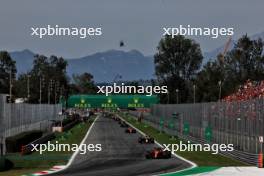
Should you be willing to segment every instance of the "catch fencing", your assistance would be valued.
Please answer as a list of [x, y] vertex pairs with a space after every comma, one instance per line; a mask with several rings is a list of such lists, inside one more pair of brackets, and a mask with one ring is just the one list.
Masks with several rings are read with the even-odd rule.
[[158, 129], [166, 132], [171, 135], [179, 136], [184, 139], [196, 142], [203, 143], [233, 144], [235, 149], [234, 153], [226, 153], [226, 155], [243, 158], [247, 163], [256, 163], [257, 159], [257, 154], [261, 152], [261, 148], [263, 148], [259, 140], [259, 136], [264, 136], [264, 99], [253, 99], [253, 100], [234, 102], [215, 102], [207, 103], [185, 104], [161, 104], [153, 105], [150, 112], [144, 114], [144, 121]]
[[51, 127], [51, 120], [56, 120], [60, 119], [59, 112], [61, 112], [62, 108], [60, 104], [55, 105], [43, 104], [35, 104], [17, 103], [19, 104], [13, 103], [6, 103], [6, 95], [1, 94], [0, 97], [0, 137], [1, 143], [4, 143], [6, 137], [12, 136], [22, 132], [32, 130], [36, 130], [49, 131]]

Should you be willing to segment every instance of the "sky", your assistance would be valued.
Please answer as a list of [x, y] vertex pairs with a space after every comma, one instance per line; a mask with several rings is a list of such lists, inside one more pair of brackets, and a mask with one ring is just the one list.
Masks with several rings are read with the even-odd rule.
[[[176, 27], [180, 25], [186, 25], [190, 24], [194, 27], [234, 27], [234, 33], [233, 39], [237, 39], [244, 34], [253, 35], [264, 31], [264, 25], [263, 21], [264, 13], [264, 0], [167, 0], [68, 0], [1, 0], [0, 11], [0, 50], [17, 51], [25, 49], [29, 49], [36, 53], [48, 55], [53, 54], [67, 58], [76, 58], [112, 49], [130, 50], [135, 49], [140, 51], [145, 55], [152, 55], [156, 52], [156, 48], [163, 33], [163, 27]], [[39, 39], [31, 36], [31, 27], [38, 26], [57, 25], [61, 26], [78, 27], [102, 27], [103, 35], [96, 37], [83, 39], [68, 37], [51, 37], [43, 39]], [[201, 44], [202, 51], [209, 51], [222, 45], [229, 39], [225, 36], [215, 39], [204, 37], [192, 37]], [[123, 49], [119, 47], [119, 40], [124, 40], [126, 45]]]

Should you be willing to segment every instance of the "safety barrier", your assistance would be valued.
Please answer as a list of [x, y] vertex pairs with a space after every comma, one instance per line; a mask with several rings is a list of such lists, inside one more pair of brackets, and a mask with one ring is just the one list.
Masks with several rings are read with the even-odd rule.
[[[198, 143], [202, 144], [207, 143], [211, 144], [215, 143], [222, 144], [228, 144], [235, 140], [223, 140], [224, 136], [227, 138], [235, 132], [227, 131], [225, 132], [221, 130], [222, 134], [217, 130], [208, 130], [208, 127], [201, 125], [206, 122], [202, 122], [202, 120], [200, 117], [201, 123], [200, 121], [201, 126], [197, 125], [197, 119], [192, 119], [188, 122], [196, 122], [186, 125], [185, 117], [177, 111], [177, 105], [156, 105], [152, 107], [152, 113], [156, 111], [160, 111], [164, 114], [170, 114], [170, 117], [164, 117], [166, 116], [159, 117], [154, 115], [150, 113], [144, 113], [143, 117], [143, 121], [149, 125], [172, 136], [177, 136], [182, 139], [186, 141], [190, 141], [194, 143]], [[249, 151], [242, 151], [246, 148], [238, 147], [242, 139], [237, 141], [239, 142], [234, 144], [235, 150], [231, 152], [220, 152], [220, 154], [233, 158], [252, 165], [258, 166], [259, 162], [258, 151], [260, 150], [258, 145], [253, 145], [257, 149]], [[140, 112], [130, 111], [130, 114], [136, 117], [140, 117]], [[205, 110], [197, 108], [197, 112], [193, 114], [193, 118], [198, 117], [199, 111]], [[253, 138], [253, 142], [258, 143], [257, 139]], [[168, 113], [166, 111], [168, 107], [171, 108]], [[153, 108], [163, 108], [162, 110], [158, 110]], [[191, 105], [191, 107], [199, 106], [202, 105]], [[209, 137], [205, 134], [211, 132]], [[189, 115], [193, 111], [190, 109]], [[175, 116], [175, 112], [179, 116], [177, 117]], [[223, 138], [220, 137], [216, 135], [222, 135]], [[182, 106], [188, 106], [186, 105], [179, 105]], [[202, 113], [205, 114], [205, 112]], [[230, 132], [230, 134], [227, 133]], [[250, 147], [247, 148], [250, 149]], [[226, 122], [221, 122], [224, 123]], [[218, 124], [213, 124], [216, 125]]]
[[25, 131], [34, 130], [50, 131], [51, 125], [52, 124], [51, 120], [60, 120], [61, 118], [58, 113], [62, 111], [62, 106], [59, 104], [54, 105], [46, 104], [33, 104], [21, 103], [17, 104], [13, 103], [6, 103], [6, 95], [0, 93], [0, 146], [2, 146], [0, 150], [3, 153], [5, 153], [5, 140], [6, 137], [12, 136]]

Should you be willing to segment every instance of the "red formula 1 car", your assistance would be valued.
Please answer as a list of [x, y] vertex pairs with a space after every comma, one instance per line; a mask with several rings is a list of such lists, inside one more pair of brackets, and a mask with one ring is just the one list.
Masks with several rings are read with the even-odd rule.
[[147, 144], [154, 143], [154, 138], [147, 136], [143, 136], [145, 137], [140, 137], [138, 138], [138, 142], [142, 144], [144, 143]]
[[130, 127], [129, 127], [124, 131], [127, 133], [136, 133], [136, 130], [134, 128]]
[[159, 148], [155, 148], [152, 150], [147, 152], [145, 156], [147, 160], [148, 159], [167, 159], [171, 158], [171, 152], [169, 151], [163, 151], [163, 149], [158, 147]]

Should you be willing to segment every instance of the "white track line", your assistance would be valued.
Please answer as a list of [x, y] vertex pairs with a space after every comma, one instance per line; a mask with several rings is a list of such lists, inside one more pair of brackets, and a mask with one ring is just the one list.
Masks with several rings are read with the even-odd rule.
[[[173, 152], [172, 153], [173, 155], [178, 158], [190, 164], [191, 166], [191, 167], [177, 171], [173, 172], [169, 172], [172, 173], [176, 173], [192, 169], [196, 167], [197, 167], [197, 163], [196, 165], [195, 163], [180, 156]], [[144, 136], [146, 136], [146, 134], [140, 130], [138, 129], [134, 126], [128, 122], [119, 115], [117, 113], [117, 116], [123, 120], [135, 129], [141, 134]], [[155, 140], [155, 143], [161, 147], [163, 147], [160, 143]], [[166, 175], [164, 174], [159, 174], [162, 175]], [[168, 174], [170, 173], [165, 173]]]
[[[63, 171], [64, 170], [68, 168], [69, 168], [69, 167], [72, 163], [79, 152], [80, 150], [80, 148], [77, 148], [79, 149], [75, 151], [71, 157], [67, 164], [63, 169], [56, 171], [52, 173], [50, 174], [52, 174]], [[84, 144], [85, 141], [88, 137], [95, 123], [99, 117], [101, 115], [98, 115], [91, 125], [85, 136], [81, 142], [79, 146], [82, 146], [80, 145]]]

